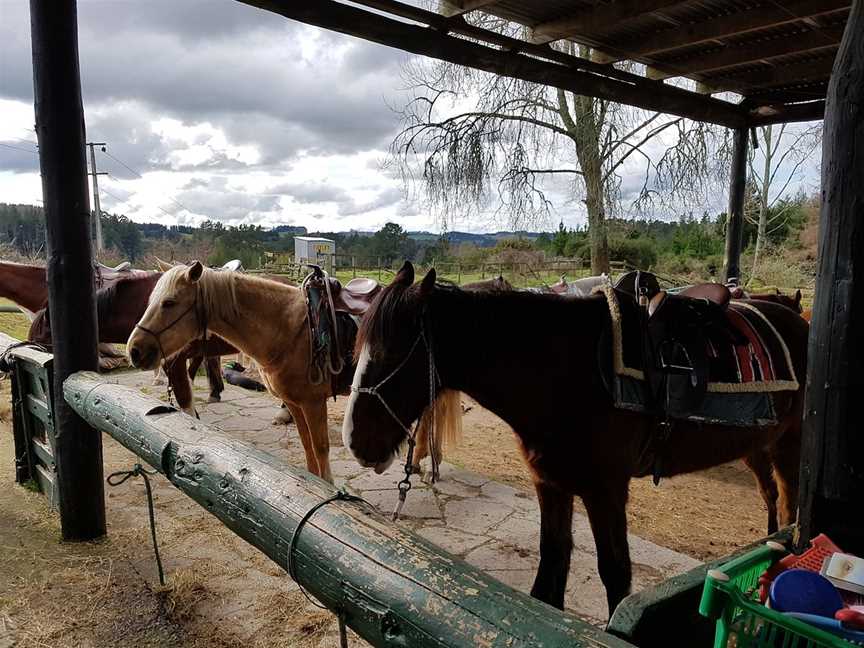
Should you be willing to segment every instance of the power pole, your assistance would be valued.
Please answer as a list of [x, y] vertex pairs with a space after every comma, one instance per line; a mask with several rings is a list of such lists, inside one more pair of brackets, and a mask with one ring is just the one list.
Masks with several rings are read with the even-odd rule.
[[95, 218], [95, 240], [97, 253], [103, 251], [103, 242], [101, 220], [101, 210], [98, 186], [98, 175], [107, 175], [107, 173], [98, 173], [96, 168], [95, 147], [100, 146], [105, 150], [106, 143], [102, 142], [88, 142], [87, 145], [90, 149], [91, 167], [91, 171], [89, 175], [92, 175], [93, 181], [94, 212]]

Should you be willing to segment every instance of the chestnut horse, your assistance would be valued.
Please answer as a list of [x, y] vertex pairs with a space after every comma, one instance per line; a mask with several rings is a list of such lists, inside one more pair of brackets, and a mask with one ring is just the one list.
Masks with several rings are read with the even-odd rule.
[[[413, 267], [407, 261], [389, 286], [380, 293], [361, 325], [355, 352], [358, 362], [343, 424], [343, 441], [361, 465], [382, 471], [390, 465], [406, 438], [406, 431], [427, 406], [431, 392], [442, 389], [463, 391], [512, 426], [533, 478], [541, 510], [540, 562], [531, 595], [559, 608], [563, 606], [572, 545], [573, 496], [583, 498], [596, 544], [599, 574], [606, 589], [610, 614], [631, 589], [631, 567], [627, 537], [626, 505], [630, 478], [650, 474], [654, 462], [645, 449], [656, 434], [656, 422], [645, 414], [615, 409], [597, 365], [602, 333], [612, 325], [605, 296], [566, 297], [518, 292], [473, 293], [437, 283], [434, 269], [416, 286]], [[798, 391], [775, 394], [776, 411], [783, 413], [777, 425], [754, 428], [675, 422], [661, 463], [663, 477], [700, 470], [763, 451], [771, 458], [779, 490], [781, 523], [791, 523], [796, 513], [803, 392], [803, 382]], [[768, 302], [751, 301], [787, 342], [797, 376], [805, 376], [808, 325], [788, 308]]]
[[[265, 384], [271, 393], [284, 402], [294, 418], [305, 453], [307, 469], [326, 480], [333, 482], [329, 459], [329, 437], [327, 417], [327, 399], [332, 396], [330, 380], [316, 384], [309, 378], [310, 340], [305, 296], [299, 288], [260, 277], [233, 272], [220, 272], [205, 268], [197, 261], [190, 266], [176, 266], [164, 273], [153, 290], [147, 308], [127, 342], [127, 352], [133, 365], [145, 369], [154, 367], [163, 357], [170, 356], [208, 332], [218, 335], [255, 360]], [[449, 412], [453, 411], [452, 402], [459, 394], [439, 397], [437, 406]], [[346, 365], [345, 371], [352, 371], [352, 366]]]

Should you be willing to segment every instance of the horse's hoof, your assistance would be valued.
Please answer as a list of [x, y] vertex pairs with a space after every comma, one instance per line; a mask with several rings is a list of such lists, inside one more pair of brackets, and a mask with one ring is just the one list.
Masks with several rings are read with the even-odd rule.
[[293, 422], [293, 418], [291, 414], [287, 410], [283, 410], [272, 420], [272, 425], [287, 425]]
[[221, 402], [221, 396], [219, 395], [210, 395], [207, 402], [213, 404], [211, 403], [216, 403]]

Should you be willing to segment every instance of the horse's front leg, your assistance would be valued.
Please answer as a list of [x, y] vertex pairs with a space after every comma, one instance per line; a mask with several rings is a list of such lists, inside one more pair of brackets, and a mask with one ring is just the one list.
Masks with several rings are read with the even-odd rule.
[[209, 356], [204, 359], [205, 363], [205, 369], [209, 383], [210, 391], [208, 402], [213, 403], [221, 401], [221, 394], [224, 390], [224, 384], [220, 368], [220, 357], [216, 356]]
[[170, 388], [171, 389], [179, 407], [185, 412], [193, 417], [197, 417], [197, 413], [194, 407], [192, 386], [186, 372], [186, 358], [183, 354], [179, 354], [164, 362], [164, 370], [167, 376]]
[[560, 609], [564, 608], [564, 598], [569, 570], [573, 543], [572, 534], [573, 495], [553, 485], [538, 480], [535, 484], [541, 511], [540, 562], [535, 580], [531, 592], [532, 596]]
[[611, 616], [620, 601], [630, 593], [632, 575], [627, 533], [626, 507], [629, 485], [629, 480], [625, 479], [619, 483], [595, 485], [594, 490], [582, 496], [588, 515], [596, 546], [599, 574], [606, 590], [609, 616]]
[[327, 401], [323, 399], [302, 403], [302, 411], [308, 425], [312, 447], [317, 463], [320, 477], [333, 484], [333, 480], [329, 459], [329, 435], [327, 415]]

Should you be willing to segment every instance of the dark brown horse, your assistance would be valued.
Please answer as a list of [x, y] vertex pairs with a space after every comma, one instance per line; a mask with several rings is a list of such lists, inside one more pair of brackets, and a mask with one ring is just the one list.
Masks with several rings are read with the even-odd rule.
[[[583, 498], [597, 548], [598, 570], [605, 587], [610, 613], [630, 591], [631, 567], [627, 537], [626, 507], [630, 478], [649, 474], [654, 463], [645, 451], [656, 434], [656, 421], [644, 414], [615, 409], [598, 367], [597, 349], [612, 323], [604, 295], [567, 298], [521, 292], [472, 293], [436, 283], [434, 270], [415, 286], [413, 267], [407, 262], [373, 305], [362, 324], [355, 353], [358, 363], [343, 425], [343, 442], [362, 465], [381, 471], [391, 463], [406, 438], [406, 430], [429, 403], [431, 380], [433, 390], [447, 389], [465, 392], [507, 422], [517, 435], [535, 485], [541, 510], [540, 562], [531, 595], [560, 608], [563, 604], [572, 547], [573, 496]], [[675, 422], [662, 461], [662, 477], [700, 470], [762, 451], [770, 457], [778, 484], [781, 523], [793, 521], [797, 497], [803, 386], [797, 392], [778, 392], [775, 397], [776, 410], [782, 414], [777, 425], [754, 428]], [[805, 376], [808, 325], [788, 308], [768, 302], [751, 301], [786, 340], [797, 376]]]

